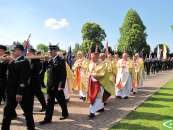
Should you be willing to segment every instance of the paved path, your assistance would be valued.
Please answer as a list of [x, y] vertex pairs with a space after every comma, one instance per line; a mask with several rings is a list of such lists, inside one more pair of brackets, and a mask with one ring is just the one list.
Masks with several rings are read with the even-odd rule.
[[[44, 114], [40, 113], [34, 114], [36, 125], [39, 130], [106, 130], [112, 126], [114, 124], [124, 117], [130, 112], [136, 108], [136, 107], [142, 103], [150, 96], [155, 92], [168, 81], [172, 79], [173, 79], [173, 71], [169, 71], [171, 72], [164, 72], [160, 73], [155, 76], [154, 75], [148, 76], [147, 77], [144, 83], [144, 87], [140, 89], [139, 93], [134, 97], [132, 96], [131, 95], [129, 99], [115, 99], [113, 98], [109, 99], [108, 103], [105, 108], [105, 112], [99, 115], [93, 120], [88, 120], [88, 107], [89, 105], [79, 100], [77, 95], [72, 95], [71, 101], [68, 105], [70, 115], [69, 119], [64, 121], [60, 121], [59, 118], [60, 115], [59, 110], [60, 110], [58, 105], [55, 106], [55, 110], [53, 119], [53, 123], [48, 125], [42, 126], [41, 126], [37, 123], [42, 120], [44, 118]], [[17, 120], [12, 122], [11, 130], [26, 130], [24, 118], [22, 115], [22, 111], [19, 109], [16, 110], [19, 115]], [[38, 111], [40, 108], [39, 104], [36, 100], [34, 108], [34, 111]], [[1, 105], [0, 110], [0, 127], [1, 125], [2, 115], [3, 111], [3, 107]]]

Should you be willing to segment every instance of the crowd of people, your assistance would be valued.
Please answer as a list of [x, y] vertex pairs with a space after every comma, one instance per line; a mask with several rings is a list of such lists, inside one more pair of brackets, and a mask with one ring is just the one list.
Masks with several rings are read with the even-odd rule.
[[[121, 57], [117, 53], [113, 54], [108, 52], [102, 52], [96, 47], [92, 47], [88, 58], [85, 57], [82, 51], [78, 51], [73, 65], [69, 65], [66, 61], [66, 55], [61, 53], [58, 46], [50, 45], [49, 48], [49, 56], [41, 56], [39, 52], [32, 48], [29, 49], [27, 54], [24, 57], [24, 46], [17, 44], [12, 47], [10, 54], [6, 54], [7, 47], [0, 44], [0, 104], [4, 99], [5, 103], [1, 130], [10, 130], [11, 120], [16, 119], [17, 115], [15, 109], [19, 103], [23, 110], [28, 130], [35, 130], [35, 125], [33, 116], [34, 96], [37, 97], [42, 107], [41, 112], [45, 112], [45, 118], [40, 123], [40, 125], [51, 123], [56, 99], [61, 108], [62, 112], [61, 120], [67, 119], [69, 116], [67, 104], [70, 98], [71, 93], [78, 92], [79, 97], [84, 103], [89, 102], [89, 119], [93, 119], [96, 115], [96, 113], [104, 112], [104, 107], [111, 96], [117, 99], [128, 99], [131, 94], [135, 95], [138, 91], [139, 88], [143, 87], [145, 76], [145, 72], [148, 76], [151, 72], [154, 74], [160, 71], [168, 70], [173, 68], [173, 61], [171, 58], [164, 60], [158, 60], [155, 58], [146, 58], [144, 59], [137, 53], [130, 58], [126, 52], [124, 52]], [[41, 89], [43, 87], [47, 87], [47, 101]], [[47, 74], [47, 85], [44, 84], [44, 77], [45, 71]]]

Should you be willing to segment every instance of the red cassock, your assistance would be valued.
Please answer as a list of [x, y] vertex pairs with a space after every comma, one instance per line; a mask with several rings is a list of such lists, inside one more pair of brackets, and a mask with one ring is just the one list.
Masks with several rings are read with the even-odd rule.
[[91, 104], [93, 104], [94, 103], [98, 93], [99, 93], [100, 89], [100, 85], [98, 81], [93, 81], [90, 75], [89, 79], [88, 90], [88, 98]]

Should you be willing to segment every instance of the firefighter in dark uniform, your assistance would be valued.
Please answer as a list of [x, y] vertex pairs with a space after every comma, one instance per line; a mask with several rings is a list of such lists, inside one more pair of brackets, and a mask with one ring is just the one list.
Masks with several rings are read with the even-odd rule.
[[7, 89], [6, 87], [7, 93], [7, 99], [6, 104], [4, 109], [4, 113], [3, 117], [1, 130], [10, 130], [10, 126], [13, 114], [18, 103], [19, 103], [24, 112], [25, 117], [26, 119], [27, 129], [30, 130], [35, 130], [35, 126], [33, 117], [32, 112], [33, 108], [32, 107], [32, 98], [31, 89], [28, 84], [29, 84], [30, 70], [30, 65], [28, 60], [22, 55], [24, 50], [23, 46], [21, 45], [14, 45], [12, 52], [13, 57], [10, 60], [8, 64], [7, 73]]
[[57, 55], [57, 51], [59, 51], [59, 47], [58, 46], [54, 46], [50, 45], [49, 48], [50, 54], [52, 58], [48, 61], [48, 70], [47, 68], [48, 78], [47, 84], [48, 90], [48, 97], [46, 110], [46, 114], [44, 120], [39, 123], [42, 125], [46, 124], [51, 123], [52, 119], [52, 117], [54, 109], [55, 99], [56, 98], [62, 110], [62, 116], [60, 119], [60, 120], [64, 120], [64, 119], [68, 118], [68, 114], [67, 105], [65, 98], [64, 92], [63, 90], [65, 86], [66, 78], [66, 69], [65, 60], [61, 58], [61, 57]]
[[[31, 73], [30, 86], [32, 89], [32, 93], [34, 94], [33, 99], [33, 105], [34, 103], [34, 97], [35, 95], [41, 104], [42, 108], [40, 111], [41, 112], [45, 111], [46, 107], [46, 103], [43, 92], [41, 90], [41, 86], [40, 81], [41, 83], [40, 73], [42, 69], [42, 64], [40, 60], [41, 59], [31, 59], [30, 62]], [[30, 56], [34, 56], [36, 52], [36, 50], [32, 48], [30, 48], [29, 51], [28, 55]]]
[[146, 75], [150, 75], [151, 62], [151, 60], [147, 57], [146, 56], [144, 64], [146, 73], [148, 74]]
[[[4, 102], [5, 100], [5, 94], [6, 82], [6, 78], [7, 66], [7, 62], [2, 60], [0, 62], [0, 106], [3, 99]], [[0, 45], [0, 57], [6, 56], [5, 55], [5, 51], [7, 50], [6, 46]]]

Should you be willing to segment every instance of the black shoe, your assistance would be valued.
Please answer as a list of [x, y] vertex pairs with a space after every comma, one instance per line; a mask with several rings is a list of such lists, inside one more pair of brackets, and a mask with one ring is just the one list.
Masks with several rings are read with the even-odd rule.
[[137, 92], [133, 92], [133, 95], [137, 94], [135, 93]]
[[127, 96], [122, 99], [128, 99], [128, 96]]
[[52, 122], [48, 120], [42, 120], [44, 121], [40, 121], [39, 124], [42, 125], [50, 124]]
[[86, 101], [86, 97], [82, 97], [82, 100], [85, 101]]
[[58, 104], [58, 101], [55, 101], [55, 104]]
[[104, 112], [104, 108], [101, 109], [96, 112]]
[[68, 116], [67, 116], [60, 117], [60, 120], [64, 120], [68, 118]]
[[17, 118], [17, 114], [13, 115], [12, 114], [11, 120], [16, 120]]
[[122, 99], [122, 97], [120, 96], [116, 96], [117, 99]]
[[70, 100], [71, 99], [66, 99], [67, 104]]
[[39, 112], [45, 112], [46, 110], [46, 108], [42, 108]]
[[95, 118], [95, 114], [91, 113], [90, 114], [88, 117], [91, 119]]
[[28, 130], [37, 130], [39, 129], [33, 128], [28, 128]]

